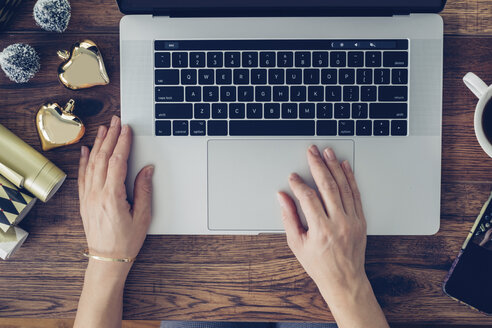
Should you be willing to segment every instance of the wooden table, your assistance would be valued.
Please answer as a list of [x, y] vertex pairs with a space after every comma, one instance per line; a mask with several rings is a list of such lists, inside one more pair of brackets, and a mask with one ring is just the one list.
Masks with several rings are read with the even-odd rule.
[[[480, 148], [473, 131], [473, 116], [476, 99], [460, 80], [466, 72], [473, 71], [492, 84], [492, 0], [450, 1], [443, 14], [445, 25], [444, 60], [444, 94], [441, 229], [437, 235], [422, 237], [369, 237], [367, 251], [367, 272], [390, 323], [492, 324], [492, 318], [475, 312], [445, 296], [441, 289], [443, 280], [479, 210], [492, 188], [492, 161]], [[283, 321], [333, 321], [332, 317], [311, 279], [306, 275], [286, 245], [284, 235], [264, 236], [149, 236], [128, 279], [124, 302], [124, 318], [132, 319]], [[36, 110], [44, 102], [64, 103], [71, 97], [91, 103], [91, 114], [82, 114], [88, 130], [81, 144], [92, 145], [99, 124], [108, 124], [111, 116], [120, 113], [118, 23], [121, 16], [114, 1], [108, 0], [72, 1], [72, 18], [68, 30], [62, 34], [46, 33], [37, 28], [32, 17], [33, 0], [24, 2], [9, 30], [0, 33], [0, 49], [17, 42], [30, 43], [40, 52], [42, 69], [32, 81], [24, 85], [13, 84], [0, 72], [0, 122], [39, 150], [39, 143], [34, 122]], [[78, 209], [76, 174], [80, 144], [44, 153], [68, 174], [68, 179], [56, 196], [47, 204], [39, 203], [21, 226], [31, 233], [28, 240], [11, 261], [0, 263], [0, 317], [61, 318], [74, 318], [86, 263], [80, 253], [86, 244]], [[93, 39], [101, 48], [111, 81], [110, 85], [77, 92], [65, 89], [57, 80], [56, 72], [60, 61], [55, 54], [57, 50], [67, 48], [74, 42], [85, 38]], [[94, 109], [99, 104], [102, 108], [99, 113]]]

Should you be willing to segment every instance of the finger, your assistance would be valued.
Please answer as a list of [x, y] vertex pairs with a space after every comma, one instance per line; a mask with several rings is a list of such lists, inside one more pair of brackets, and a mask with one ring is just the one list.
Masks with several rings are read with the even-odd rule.
[[365, 221], [365, 216], [364, 216], [362, 204], [360, 192], [352, 169], [348, 161], [344, 161], [342, 164], [343, 169], [349, 184], [351, 188], [355, 205], [355, 208], [358, 218], [364, 221]]
[[346, 177], [334, 152], [331, 148], [327, 148], [324, 152], [324, 157], [327, 165], [332, 175], [337, 183], [340, 195], [345, 213], [351, 215], [355, 214], [355, 207], [351, 189], [349, 185]]
[[127, 171], [127, 163], [130, 151], [132, 140], [132, 135], [130, 127], [128, 125], [124, 125], [121, 130], [121, 132], [114, 150], [109, 162], [107, 177], [106, 181], [106, 185], [115, 186], [120, 186], [124, 184], [126, 179]]
[[85, 176], [88, 162], [89, 158], [89, 151], [87, 147], [82, 145], [79, 163], [78, 178], [78, 183], [79, 199], [81, 199], [85, 192]]
[[101, 188], [104, 186], [106, 179], [109, 159], [113, 153], [115, 147], [121, 130], [120, 124], [120, 120], [117, 116], [113, 116], [111, 121], [111, 125], [103, 142], [95, 158], [94, 175], [92, 184], [97, 188]]
[[278, 192], [277, 197], [281, 207], [281, 211], [283, 222], [284, 227], [286, 232], [287, 242], [291, 248], [295, 247], [301, 243], [303, 236], [306, 231], [302, 225], [298, 215], [296, 207], [294, 201], [288, 195], [283, 192]]
[[91, 189], [92, 181], [97, 153], [98, 153], [101, 146], [106, 136], [107, 130], [106, 126], [100, 126], [90, 154], [85, 176], [85, 190], [87, 191]]
[[311, 173], [314, 179], [324, 203], [329, 217], [338, 210], [343, 208], [343, 204], [340, 195], [338, 185], [326, 165], [317, 147], [314, 145], [308, 149], [308, 161]]
[[289, 185], [295, 196], [299, 200], [302, 210], [305, 215], [308, 225], [308, 229], [319, 227], [323, 221], [328, 219], [324, 208], [315, 190], [314, 190], [304, 183], [302, 179], [295, 173], [292, 173], [289, 178]]
[[147, 232], [149, 226], [151, 221], [152, 195], [152, 179], [154, 171], [154, 166], [145, 166], [139, 173], [136, 178], [134, 188], [133, 216], [134, 222], [139, 230]]

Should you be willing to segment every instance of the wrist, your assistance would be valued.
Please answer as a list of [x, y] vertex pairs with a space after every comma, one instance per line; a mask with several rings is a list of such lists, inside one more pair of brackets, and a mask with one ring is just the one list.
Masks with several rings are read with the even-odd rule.
[[372, 287], [365, 273], [339, 281], [330, 281], [321, 279], [320, 281], [316, 283], [320, 292], [330, 308], [337, 307], [356, 307], [363, 300], [369, 299], [373, 292]]
[[91, 258], [90, 257], [87, 268], [85, 276], [86, 280], [96, 281], [100, 281], [105, 284], [110, 283], [120, 285], [124, 285], [125, 281], [133, 263], [111, 262], [101, 261]]

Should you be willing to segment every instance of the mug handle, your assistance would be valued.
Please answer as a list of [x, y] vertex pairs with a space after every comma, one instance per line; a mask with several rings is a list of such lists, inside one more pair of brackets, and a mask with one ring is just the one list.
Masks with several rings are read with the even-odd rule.
[[485, 94], [488, 87], [478, 76], [471, 72], [468, 72], [463, 78], [463, 80], [466, 86], [474, 93], [477, 98], [480, 98]]

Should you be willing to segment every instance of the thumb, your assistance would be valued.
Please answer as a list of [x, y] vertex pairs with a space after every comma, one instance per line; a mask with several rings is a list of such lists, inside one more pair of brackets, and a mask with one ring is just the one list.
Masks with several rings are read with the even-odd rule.
[[154, 171], [154, 165], [150, 165], [143, 168], [138, 174], [135, 181], [134, 190], [133, 210], [133, 214], [134, 222], [143, 228], [147, 229], [150, 224], [151, 220], [152, 200], [152, 179]]
[[282, 218], [286, 234], [287, 240], [289, 247], [293, 250], [298, 248], [302, 242], [303, 236], [306, 231], [302, 225], [297, 212], [296, 207], [293, 201], [286, 193], [282, 192], [278, 192], [277, 195], [278, 200], [281, 206], [281, 210]]

